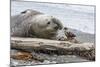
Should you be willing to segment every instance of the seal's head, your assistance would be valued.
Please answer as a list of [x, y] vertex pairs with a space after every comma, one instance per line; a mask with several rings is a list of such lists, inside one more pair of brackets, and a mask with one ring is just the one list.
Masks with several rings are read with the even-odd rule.
[[36, 37], [46, 38], [50, 38], [56, 35], [58, 30], [62, 29], [63, 26], [61, 22], [59, 22], [61, 21], [56, 18], [55, 17], [42, 14], [41, 15], [37, 15], [30, 21], [34, 23], [31, 24], [31, 29], [34, 35], [38, 36]]
[[35, 10], [29, 9], [26, 10], [21, 12], [20, 15], [27, 16], [29, 17], [32, 16], [40, 14], [44, 14]]

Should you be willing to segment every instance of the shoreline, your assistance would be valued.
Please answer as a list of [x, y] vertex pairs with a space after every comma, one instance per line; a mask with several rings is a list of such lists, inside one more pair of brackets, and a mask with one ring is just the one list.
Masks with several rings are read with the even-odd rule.
[[95, 34], [92, 34], [84, 32], [79, 31], [79, 30], [68, 28], [68, 32], [69, 31], [73, 32], [76, 36], [76, 39], [81, 42], [86, 42], [95, 43]]

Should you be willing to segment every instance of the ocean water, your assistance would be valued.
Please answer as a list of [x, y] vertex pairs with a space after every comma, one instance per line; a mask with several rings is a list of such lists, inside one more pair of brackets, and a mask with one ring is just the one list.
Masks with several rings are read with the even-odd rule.
[[25, 10], [27, 9], [31, 9], [39, 11], [46, 14], [52, 15], [56, 17], [61, 20], [61, 21], [65, 27], [67, 27], [78, 30], [84, 32], [92, 34], [95, 34], [95, 6], [91, 6], [79, 5], [63, 4], [59, 4], [47, 3], [31, 2], [14, 1], [13, 1], [11, 3], [11, 14], [12, 16], [15, 15], [19, 14], [20, 12]]

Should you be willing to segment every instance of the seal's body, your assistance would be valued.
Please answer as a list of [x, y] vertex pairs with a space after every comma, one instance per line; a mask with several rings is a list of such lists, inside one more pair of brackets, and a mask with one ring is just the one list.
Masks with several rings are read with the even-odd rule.
[[31, 37], [46, 38], [51, 39], [55, 37], [57, 34], [58, 30], [62, 29], [63, 27], [62, 23], [56, 18], [52, 16], [46, 15], [40, 12], [28, 9], [29, 10], [26, 10], [22, 12], [18, 15], [14, 16], [11, 17], [11, 36], [26, 37]]

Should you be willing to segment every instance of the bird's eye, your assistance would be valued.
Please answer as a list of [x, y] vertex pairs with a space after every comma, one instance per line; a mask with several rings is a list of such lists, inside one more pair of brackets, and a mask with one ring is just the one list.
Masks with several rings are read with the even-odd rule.
[[46, 24], [50, 24], [50, 20], [49, 22]]

